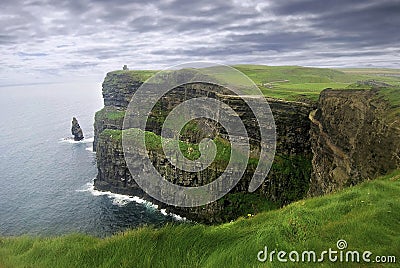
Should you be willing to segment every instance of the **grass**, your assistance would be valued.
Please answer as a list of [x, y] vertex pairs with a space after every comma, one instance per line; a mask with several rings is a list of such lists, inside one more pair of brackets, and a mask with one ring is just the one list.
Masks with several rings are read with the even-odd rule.
[[125, 115], [125, 110], [119, 109], [115, 107], [111, 106], [107, 106], [101, 109], [102, 110], [97, 111], [95, 115], [96, 121], [109, 120], [114, 120], [112, 121], [121, 120], [122, 123], [122, 121]]
[[391, 87], [389, 88], [385, 88], [381, 90], [380, 89], [380, 94], [390, 103], [392, 108], [395, 108], [400, 109], [400, 88]]
[[296, 66], [274, 66], [252, 65], [237, 65], [233, 67], [244, 73], [258, 85], [259, 85], [276, 81], [283, 81], [288, 80], [288, 83], [300, 84], [307, 83], [329, 83], [333, 82], [350, 83], [357, 79], [363, 77], [358, 74], [354, 75], [347, 74], [341, 71], [332, 69], [322, 68], [316, 68]]
[[[229, 142], [219, 137], [215, 137], [213, 140], [216, 146], [216, 155], [213, 161], [219, 166], [223, 166], [225, 167], [230, 160], [231, 154], [231, 147]], [[106, 139], [110, 138], [119, 143], [122, 141], [123, 131], [125, 132], [127, 139], [132, 139], [136, 140], [143, 132], [143, 130], [134, 128], [130, 129], [124, 130], [105, 129], [100, 135], [100, 137]], [[146, 144], [146, 149], [149, 151], [154, 151], [163, 154], [162, 140], [161, 136], [149, 131], [144, 131]], [[198, 159], [201, 155], [199, 148], [199, 144], [195, 144], [183, 141], [179, 141], [179, 147], [183, 155], [190, 160], [194, 160]], [[257, 158], [250, 158], [249, 162], [251, 166], [256, 166], [257, 162]], [[238, 157], [238, 161], [240, 161], [247, 158], [239, 152], [235, 152]], [[166, 142], [170, 139], [165, 138]]]
[[309, 188], [309, 184], [312, 170], [311, 156], [303, 155], [296, 155], [288, 156], [276, 154], [271, 169], [270, 174], [272, 173], [275, 178], [276, 182], [275, 183], [280, 185], [285, 191], [281, 191], [276, 201], [278, 202], [280, 206], [296, 201], [305, 197]]
[[[400, 86], [400, 70], [394, 69], [337, 69], [315, 68], [296, 66], [271, 66], [249, 65], [237, 65], [232, 66], [248, 76], [261, 90], [265, 96], [275, 98], [291, 101], [300, 101], [304, 100], [315, 101], [317, 100], [321, 91], [327, 88], [338, 89], [344, 89], [358, 81], [365, 80], [374, 80], [391, 84], [396, 87]], [[392, 94], [391, 97], [397, 96], [400, 94]]]
[[[101, 239], [81, 234], [73, 234], [57, 237], [12, 237], [0, 239], [0, 267], [289, 267], [308, 267], [317, 264], [303, 263], [279, 263], [275, 257], [275, 261], [262, 263], [257, 261], [257, 253], [267, 246], [269, 250], [299, 251], [312, 250], [316, 252], [319, 258], [321, 252], [330, 248], [336, 250], [336, 242], [340, 239], [346, 240], [348, 245], [346, 250], [371, 251], [373, 261], [376, 255], [396, 256], [398, 264], [400, 256], [400, 170], [390, 175], [349, 188], [339, 192], [321, 197], [298, 201], [281, 209], [261, 213], [257, 215], [239, 219], [233, 222], [215, 226], [206, 226], [198, 224], [190, 224], [168, 225], [159, 229], [145, 227], [129, 231], [110, 237]], [[329, 263], [325, 257], [324, 267], [359, 267], [366, 263]], [[376, 263], [369, 263], [367, 267], [382, 267]]]
[[245, 217], [249, 215], [254, 215], [263, 212], [272, 210], [280, 208], [278, 203], [266, 200], [265, 196], [258, 194], [246, 192], [238, 192], [234, 193], [230, 193], [224, 196], [216, 202], [220, 205], [224, 205], [224, 209], [218, 216], [225, 222], [232, 220], [232, 215], [238, 215], [235, 217]]
[[[260, 89], [265, 96], [275, 98], [291, 101], [299, 101], [308, 100], [314, 102], [318, 99], [320, 92], [326, 88], [343, 89], [361, 80], [374, 80], [388, 83], [396, 87], [400, 86], [400, 69], [352, 69], [346, 68], [340, 69], [318, 68], [295, 66], [275, 66], [253, 65], [235, 65], [234, 68], [242, 72], [250, 78]], [[243, 78], [236, 75], [232, 72], [221, 71], [219, 67], [208, 67], [209, 72], [218, 79], [232, 83], [236, 83], [243, 84]], [[157, 72], [155, 71], [136, 71], [116, 71], [111, 73], [128, 73], [130, 76], [135, 77], [143, 82]]]
[[363, 69], [357, 68], [349, 68], [345, 69], [340, 69], [345, 73], [362, 75], [366, 76], [371, 80], [375, 80], [381, 82], [387, 83], [392, 86], [381, 88], [379, 94], [390, 104], [389, 108], [393, 111], [394, 109], [397, 116], [400, 116], [400, 69], [394, 69], [372, 68], [367, 68]]
[[[318, 68], [295, 66], [276, 66], [254, 65], [234, 65], [233, 67], [248, 76], [260, 89], [263, 94], [267, 97], [276, 98], [291, 101], [303, 101], [316, 102], [321, 91], [327, 88], [340, 89], [345, 89], [359, 81], [364, 80], [374, 80], [387, 83], [397, 88], [400, 88], [400, 69], [368, 68], [344, 68], [338, 69]], [[118, 70], [110, 73], [115, 74], [126, 74], [135, 79], [143, 82], [158, 72], [154, 70], [136, 70], [126, 71]], [[229, 73], [230, 77], [226, 77], [226, 71], [221, 71], [219, 67], [208, 67], [210, 73], [218, 79], [240, 84], [244, 83], [242, 77], [234, 75], [234, 73]], [[400, 95], [395, 92], [395, 94], [391, 94], [389, 98], [395, 98]]]
[[109, 138], [115, 141], [120, 142], [122, 139], [122, 131], [120, 130], [109, 129], [105, 129], [100, 133], [100, 137], [103, 138]]
[[159, 71], [153, 70], [116, 70], [118, 71], [113, 71], [108, 74], [121, 75], [125, 75], [133, 79], [133, 80], [137, 80], [143, 82], [150, 78], [151, 77]]

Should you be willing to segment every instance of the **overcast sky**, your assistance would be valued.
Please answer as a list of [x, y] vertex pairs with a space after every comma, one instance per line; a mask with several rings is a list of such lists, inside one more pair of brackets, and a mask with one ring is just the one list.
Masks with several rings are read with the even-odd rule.
[[214, 0], [198, 1], [184, 0], [147, 1], [111, 0], [78, 0], [34, 1], [2, 0], [0, 15], [0, 84], [51, 81], [67, 77], [101, 77], [108, 71], [122, 68], [125, 63], [132, 69], [159, 69], [190, 61], [209, 61], [228, 64], [249, 63], [271, 65], [294, 65], [332, 67], [386, 67], [399, 68], [400, 50], [400, 0], [359, 0], [298, 0], [292, 1]]

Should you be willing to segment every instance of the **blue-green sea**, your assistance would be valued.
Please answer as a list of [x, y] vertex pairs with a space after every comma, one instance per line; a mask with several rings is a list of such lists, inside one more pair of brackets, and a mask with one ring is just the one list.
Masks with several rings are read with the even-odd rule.
[[[104, 193], [93, 190], [93, 180], [97, 174], [95, 154], [92, 149], [94, 113], [103, 106], [100, 83], [64, 83], [62, 84], [52, 84], [0, 87], [0, 236], [31, 235], [49, 236], [79, 232], [100, 236], [106, 236], [130, 228], [146, 225], [160, 226], [168, 222], [177, 220], [172, 216], [164, 214], [152, 205], [138, 198]], [[73, 116], [77, 117], [86, 138], [80, 142], [71, 141], [71, 121]]]

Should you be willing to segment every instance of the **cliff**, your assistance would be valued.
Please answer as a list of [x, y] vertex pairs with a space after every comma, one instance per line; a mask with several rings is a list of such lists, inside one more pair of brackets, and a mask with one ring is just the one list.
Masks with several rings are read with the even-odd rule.
[[[275, 159], [271, 169], [263, 184], [253, 193], [247, 192], [259, 151], [260, 134], [252, 113], [241, 97], [235, 96], [223, 88], [208, 84], [190, 84], [175, 88], [161, 98], [152, 111], [146, 126], [146, 139], [150, 139], [152, 146], [147, 147], [152, 164], [164, 178], [175, 184], [186, 186], [197, 186], [207, 184], [223, 172], [227, 161], [226, 152], [230, 151], [224, 129], [218, 124], [202, 119], [192, 121], [186, 125], [182, 134], [185, 150], [194, 149], [196, 155], [196, 145], [203, 137], [211, 137], [218, 145], [218, 160], [202, 172], [187, 172], [179, 171], [170, 164], [159, 147], [162, 123], [168, 113], [179, 104], [188, 99], [204, 96], [212, 97], [229, 105], [240, 117], [249, 133], [251, 149], [249, 164], [239, 183], [225, 196], [219, 200], [204, 206], [192, 208], [180, 208], [167, 206], [160, 204], [144, 193], [136, 183], [127, 167], [122, 148], [122, 125], [126, 108], [132, 95], [151, 73], [143, 72], [118, 71], [107, 74], [103, 84], [104, 109], [96, 113], [94, 146], [97, 153], [98, 176], [95, 181], [95, 188], [131, 195], [141, 196], [171, 211], [201, 222], [211, 223], [228, 221], [244, 215], [282, 206], [305, 197], [330, 193], [389, 172], [400, 167], [400, 146], [399, 113], [400, 101], [397, 97], [398, 89], [388, 88], [335, 90], [329, 89], [322, 91], [317, 104], [271, 99], [267, 99], [275, 119], [277, 144]], [[138, 169], [143, 168], [140, 156], [134, 161]]]
[[329, 193], [387, 173], [392, 170], [400, 168], [400, 140], [399, 115], [393, 112], [399, 108], [391, 104], [385, 96], [385, 87], [366, 90], [325, 90], [321, 92], [318, 104], [318, 109], [309, 114], [312, 122], [311, 132], [311, 143], [313, 154], [313, 169], [309, 192], [311, 196]]
[[[233, 190], [225, 197], [213, 203], [201, 207], [185, 209], [166, 207], [170, 210], [201, 222], [220, 222], [234, 219], [242, 215], [253, 214], [266, 208], [281, 206], [302, 198], [307, 194], [311, 173], [311, 149], [309, 136], [310, 124], [308, 116], [313, 107], [308, 104], [297, 102], [289, 102], [273, 99], [268, 99], [275, 120], [277, 136], [276, 158], [268, 177], [259, 189], [253, 193], [247, 193], [250, 180], [254, 171], [254, 165], [249, 164], [243, 177]], [[110, 190], [114, 192], [141, 196], [156, 203], [139, 188], [127, 167], [124, 157], [121, 140], [122, 132], [122, 123], [126, 108], [132, 95], [146, 78], [135, 75], [128, 71], [124, 72], [118, 71], [107, 74], [103, 84], [104, 108], [95, 115], [95, 136], [94, 147], [97, 153], [98, 176], [95, 181], [95, 188], [102, 190]], [[197, 97], [206, 96], [212, 97], [230, 105], [240, 116], [249, 134], [252, 151], [251, 156], [256, 161], [260, 136], [258, 129], [258, 125], [254, 123], [253, 114], [240, 97], [233, 96], [224, 90], [214, 85], [196, 84], [189, 84], [172, 90], [162, 98], [149, 118], [146, 130], [152, 133], [151, 138], [158, 139], [160, 134], [160, 123], [171, 110], [178, 104], [188, 99]], [[165, 158], [161, 151], [155, 149], [150, 151], [149, 156], [157, 170], [168, 180], [178, 185], [191, 186], [204, 185], [217, 177], [223, 172], [226, 165], [223, 154], [218, 154], [220, 159], [202, 172], [196, 173], [175, 171]], [[230, 148], [224, 148], [224, 130], [217, 124], [203, 120], [197, 120], [190, 125], [182, 137], [194, 144], [211, 133], [218, 133], [222, 150], [229, 151]], [[137, 160], [138, 168], [143, 161]]]

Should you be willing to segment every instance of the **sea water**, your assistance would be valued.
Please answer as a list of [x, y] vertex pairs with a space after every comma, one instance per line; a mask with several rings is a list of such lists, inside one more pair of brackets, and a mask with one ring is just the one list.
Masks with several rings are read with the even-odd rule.
[[[93, 187], [93, 181], [97, 173], [95, 154], [92, 146], [94, 113], [103, 107], [100, 83], [93, 82], [85, 83], [76, 83], [50, 84], [0, 87], [0, 236], [29, 235], [49, 236], [79, 232], [99, 236], [105, 236], [143, 225], [161, 226], [167, 222], [179, 220], [140, 198], [96, 191]], [[71, 139], [71, 123], [73, 115], [77, 118], [85, 136], [83, 141], [76, 142]]]

